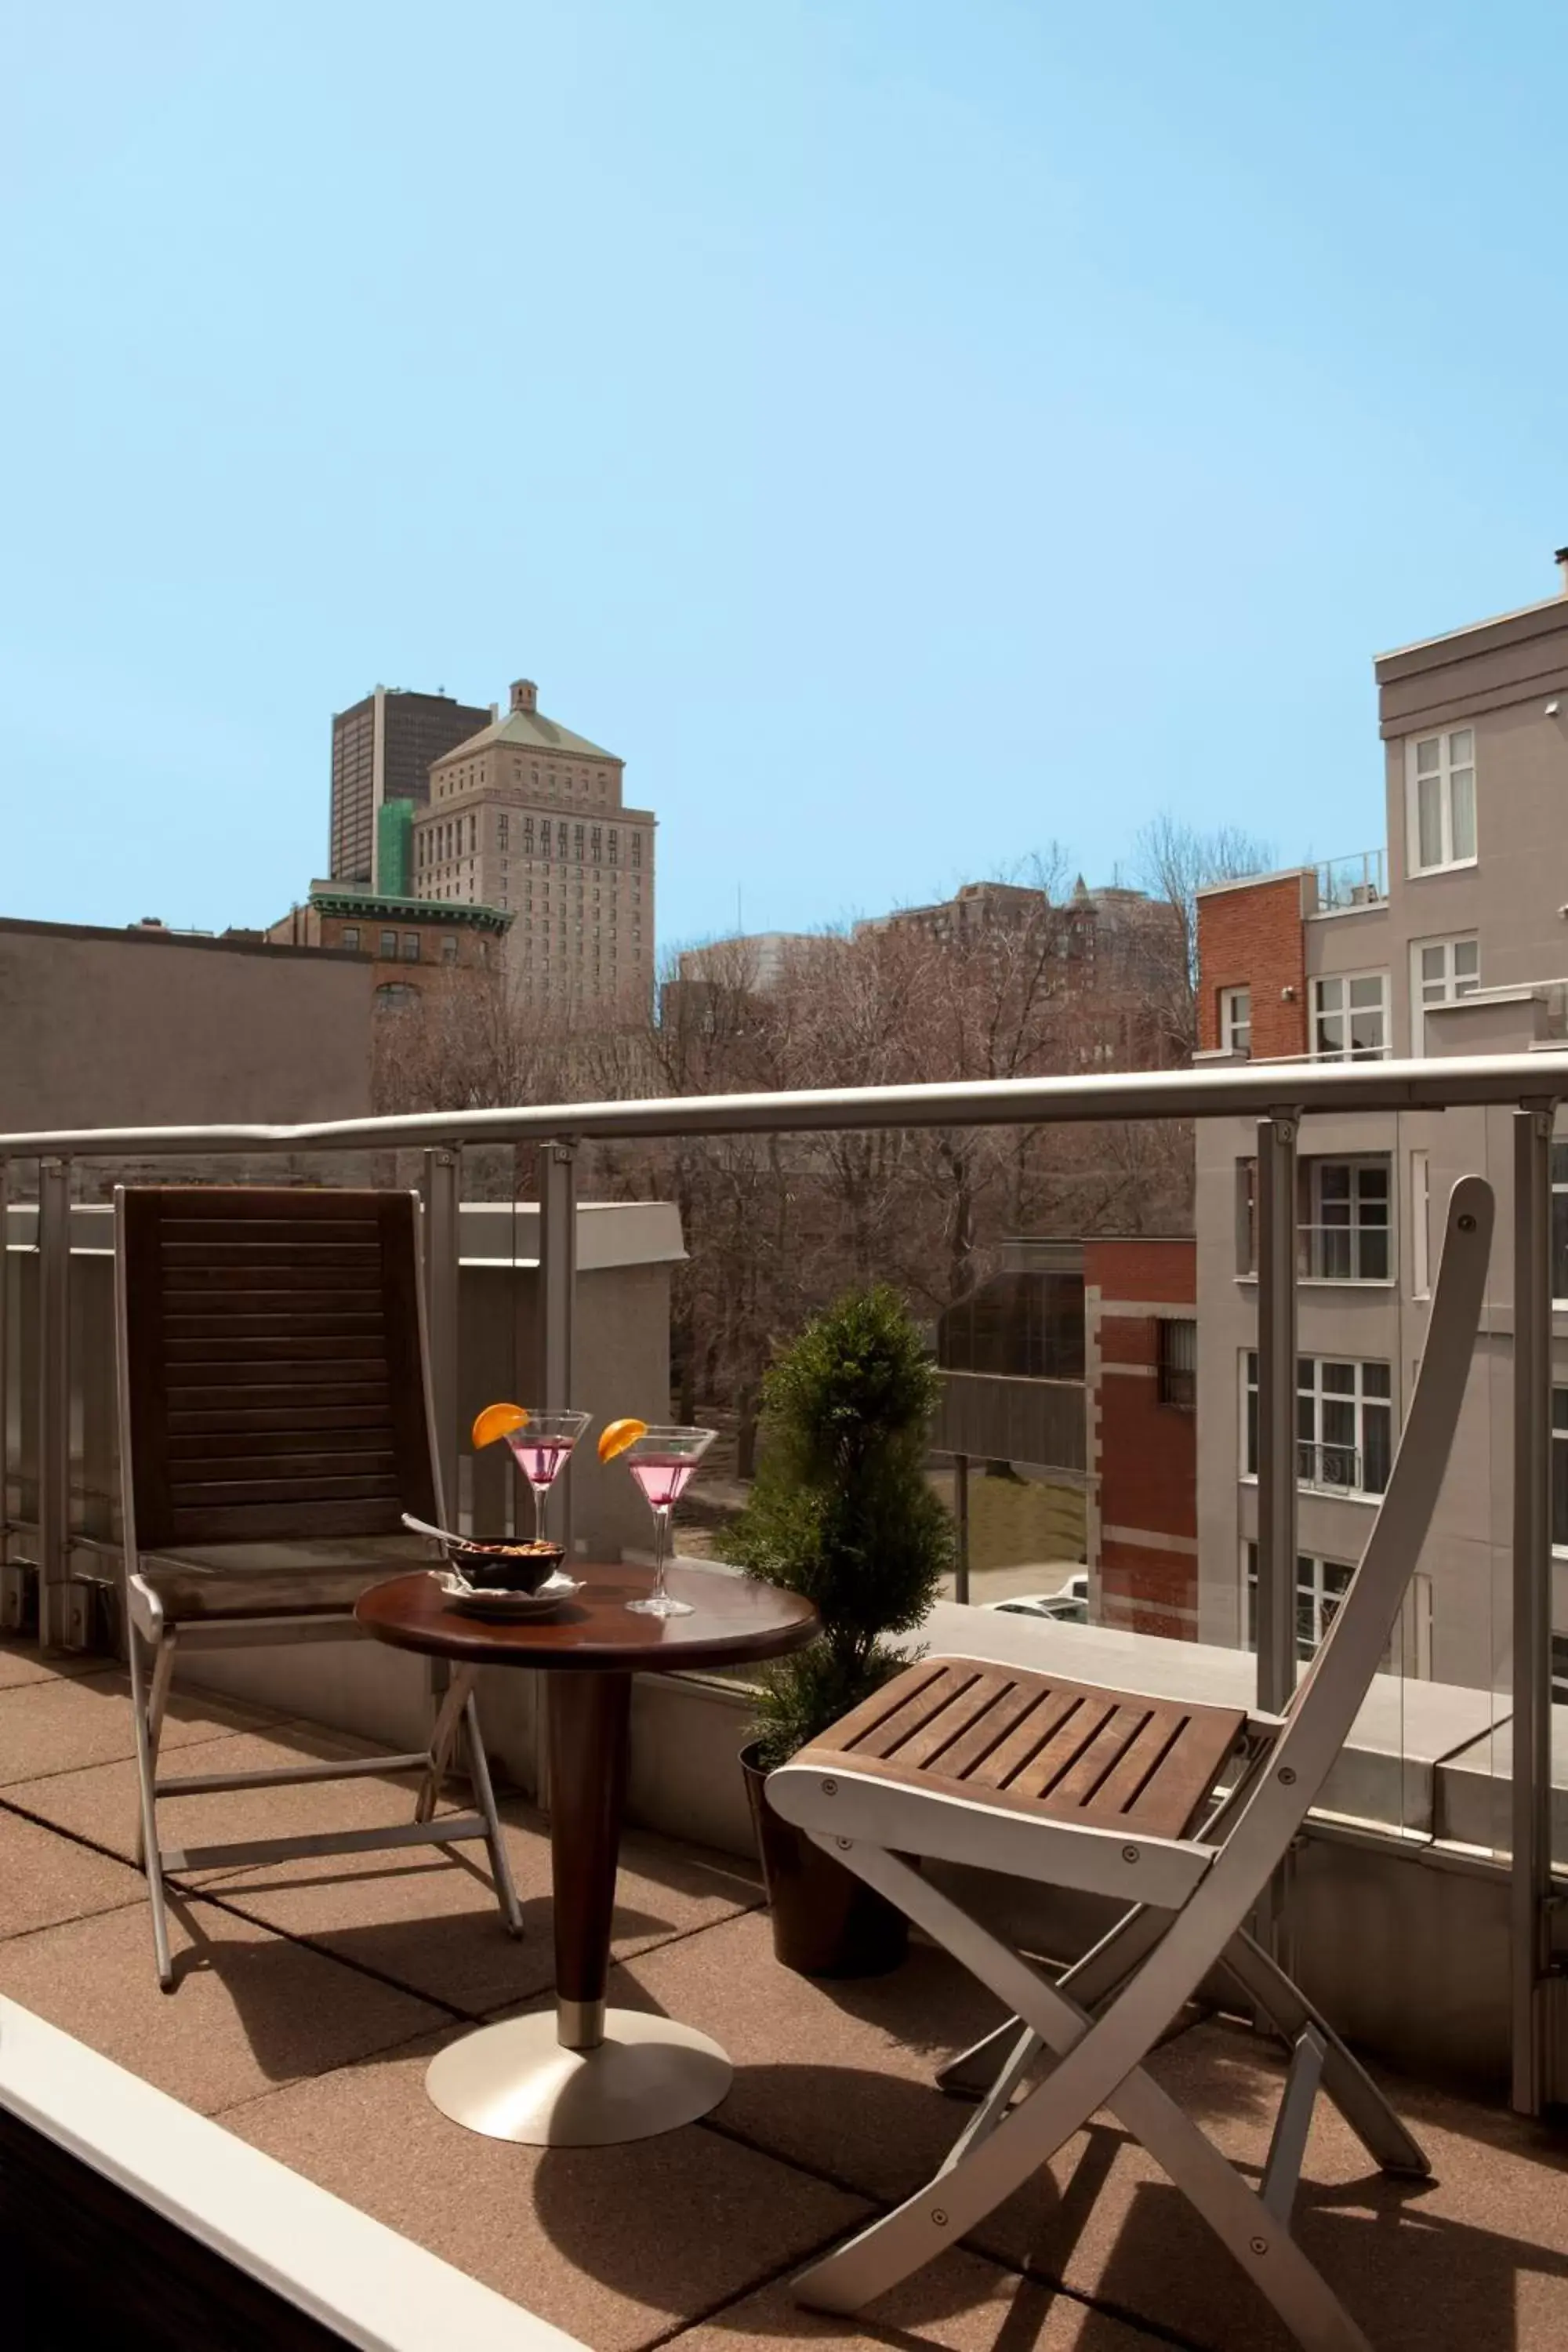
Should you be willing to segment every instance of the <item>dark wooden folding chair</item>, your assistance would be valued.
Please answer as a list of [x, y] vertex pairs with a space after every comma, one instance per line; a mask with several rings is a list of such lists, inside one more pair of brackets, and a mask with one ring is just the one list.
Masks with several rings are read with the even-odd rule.
[[[502, 1916], [513, 1935], [521, 1932], [468, 1671], [456, 1672], [434, 1716], [428, 1747], [410, 1754], [308, 1763], [261, 1772], [158, 1775], [160, 1733], [177, 1654], [356, 1637], [353, 1605], [363, 1590], [431, 1556], [403, 1530], [404, 1511], [445, 1525], [419, 1277], [419, 1201], [410, 1192], [183, 1186], [118, 1188], [116, 1202], [117, 1366], [127, 1635], [140, 1786], [140, 1848], [148, 1878], [159, 1981], [172, 1987], [164, 1874], [430, 1843], [487, 1842]], [[159, 1844], [159, 1798], [413, 1770], [424, 1773], [413, 1820], [395, 1825], [172, 1850]], [[461, 1730], [476, 1810], [435, 1818], [446, 1761]]]

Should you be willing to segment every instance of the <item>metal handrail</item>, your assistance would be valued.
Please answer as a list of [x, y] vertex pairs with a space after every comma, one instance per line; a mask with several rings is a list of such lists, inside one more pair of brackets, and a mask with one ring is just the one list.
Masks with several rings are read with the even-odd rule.
[[1367, 1492], [1362, 1486], [1362, 1451], [1358, 1446], [1300, 1439], [1297, 1441], [1298, 1479], [1305, 1486], [1316, 1491], [1350, 1494]]
[[1568, 1050], [1523, 1055], [1353, 1062], [1303, 1061], [1158, 1071], [575, 1103], [408, 1114], [288, 1125], [58, 1129], [0, 1134], [0, 1159], [407, 1147], [570, 1138], [614, 1139], [773, 1132], [830, 1132], [888, 1129], [1264, 1116], [1288, 1107], [1302, 1113], [1436, 1110], [1458, 1107], [1505, 1106], [1568, 1095]]

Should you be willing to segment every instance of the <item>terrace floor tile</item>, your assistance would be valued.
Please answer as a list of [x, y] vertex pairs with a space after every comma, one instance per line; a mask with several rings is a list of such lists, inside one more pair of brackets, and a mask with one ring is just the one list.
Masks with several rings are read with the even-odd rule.
[[861, 2201], [700, 2125], [623, 2147], [544, 2150], [490, 2140], [450, 2122], [429, 2103], [423, 2082], [435, 2041], [371, 2066], [349, 2067], [224, 2113], [225, 2126], [602, 2352], [629, 2352], [731, 2304], [851, 2228], [866, 2210]]
[[145, 1901], [145, 1887], [141, 1875], [121, 1864], [9, 1811], [0, 1802], [0, 1939], [26, 1934], [68, 1920]]
[[[0, 1688], [0, 1788], [134, 1756], [134, 1732], [128, 1679], [117, 1667], [92, 1673], [36, 1678]], [[176, 1694], [170, 1703], [163, 1732], [163, 1748], [170, 1750], [218, 1738], [261, 1720], [255, 1711], [216, 1698]]]
[[429, 2032], [441, 2015], [422, 2000], [200, 1901], [179, 1900], [171, 1921], [177, 1979], [173, 1992], [162, 1992], [155, 1974], [150, 1920], [144, 1903], [100, 1914], [0, 1942], [0, 1991], [200, 2112], [211, 2113], [279, 2084], [340, 2068]]

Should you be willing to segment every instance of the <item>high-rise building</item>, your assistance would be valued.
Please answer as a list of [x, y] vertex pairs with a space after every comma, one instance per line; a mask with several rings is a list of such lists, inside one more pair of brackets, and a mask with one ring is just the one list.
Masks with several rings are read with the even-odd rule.
[[331, 878], [369, 887], [380, 887], [377, 816], [385, 803], [403, 800], [422, 807], [428, 800], [431, 763], [495, 717], [495, 709], [463, 705], [441, 693], [431, 695], [376, 686], [373, 693], [332, 719], [330, 872]]
[[655, 816], [624, 804], [622, 760], [540, 713], [536, 685], [521, 679], [511, 687], [510, 709], [434, 761], [428, 803], [414, 819], [412, 887], [420, 898], [481, 902], [513, 914], [507, 951], [517, 991], [525, 1003], [647, 1002], [653, 984]]

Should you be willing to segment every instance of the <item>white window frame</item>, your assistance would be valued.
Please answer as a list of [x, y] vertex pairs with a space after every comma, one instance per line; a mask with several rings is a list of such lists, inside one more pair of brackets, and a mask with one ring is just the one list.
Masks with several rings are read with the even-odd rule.
[[[1295, 1587], [1295, 1643], [1298, 1664], [1308, 1664], [1327, 1633], [1355, 1575], [1355, 1563], [1298, 1551]], [[1257, 1649], [1257, 1619], [1258, 1544], [1251, 1538], [1243, 1543], [1243, 1619], [1247, 1650]], [[1307, 1608], [1308, 1624], [1303, 1628], [1303, 1601]]]
[[[1312, 1059], [1344, 1061], [1385, 1058], [1390, 1055], [1390, 1005], [1389, 975], [1386, 970], [1316, 975], [1311, 979], [1310, 1049]], [[1357, 1016], [1364, 1016], [1375, 1009], [1366, 1003], [1353, 1003], [1352, 990], [1375, 982], [1378, 990], [1377, 1013], [1381, 1025], [1381, 1045], [1356, 1046], [1353, 1042], [1353, 1027]], [[1322, 1025], [1331, 1020], [1346, 1024], [1346, 1041], [1342, 1048], [1325, 1046], [1321, 1042]], [[1330, 1007], [1325, 1002], [1325, 992], [1343, 991], [1340, 1003]]]
[[[1478, 855], [1476, 737], [1474, 728], [1466, 726], [1406, 740], [1407, 874], [1415, 876], [1447, 871], [1477, 864]], [[1420, 786], [1430, 782], [1436, 789], [1440, 855], [1434, 860], [1422, 858], [1420, 833]], [[1456, 822], [1456, 784], [1460, 806], [1468, 794], [1469, 848], [1456, 851], [1456, 840], [1466, 829]]]
[[1552, 1391], [1552, 1547], [1554, 1557], [1568, 1558], [1568, 1387], [1554, 1384]]
[[1249, 1055], [1251, 1024], [1250, 985], [1222, 988], [1219, 997], [1219, 1036], [1222, 1049]]
[[[1391, 1284], [1395, 1276], [1393, 1166], [1389, 1153], [1325, 1154], [1306, 1160], [1310, 1220], [1305, 1236], [1307, 1243], [1305, 1280], [1334, 1284]], [[1347, 1171], [1349, 1180], [1344, 1200], [1330, 1204], [1347, 1213], [1343, 1223], [1327, 1214], [1323, 1196], [1323, 1175], [1330, 1169]], [[1343, 1236], [1346, 1245], [1343, 1255], [1348, 1270], [1342, 1273], [1321, 1271], [1321, 1259], [1329, 1254], [1324, 1245], [1331, 1235]], [[1363, 1256], [1376, 1257], [1376, 1250], [1363, 1247], [1369, 1235], [1383, 1239], [1383, 1273], [1363, 1273]], [[1371, 1173], [1382, 1178], [1382, 1196], [1363, 1181]], [[1382, 1220], [1363, 1213], [1381, 1209]]]
[[[1296, 1415], [1299, 1488], [1303, 1491], [1377, 1500], [1386, 1488], [1362, 1484], [1373, 1448], [1366, 1443], [1370, 1413], [1388, 1416], [1382, 1453], [1385, 1465], [1391, 1472], [1396, 1433], [1394, 1416], [1393, 1364], [1387, 1360], [1301, 1354], [1297, 1360]], [[1243, 1477], [1250, 1481], [1257, 1477], [1256, 1443], [1258, 1361], [1257, 1350], [1242, 1349], [1239, 1356], [1240, 1456]], [[1331, 1412], [1349, 1407], [1352, 1434], [1349, 1441], [1325, 1435]], [[1325, 1387], [1323, 1373], [1328, 1365], [1345, 1368], [1352, 1377], [1350, 1389]], [[1321, 1475], [1328, 1463], [1350, 1468], [1355, 1484]], [[1368, 1392], [1368, 1371], [1384, 1376], [1385, 1391]]]
[[1410, 1214], [1412, 1295], [1417, 1298], [1430, 1296], [1430, 1155], [1426, 1150], [1413, 1150], [1410, 1155]]
[[[1430, 1010], [1479, 992], [1480, 986], [1479, 933], [1472, 931], [1413, 940], [1410, 947], [1411, 1054], [1419, 1058], [1426, 1054], [1426, 1014]], [[1424, 972], [1425, 958], [1436, 951], [1442, 955], [1442, 971], [1436, 982]], [[1458, 971], [1458, 950], [1474, 950], [1473, 970], [1463, 974]], [[1441, 993], [1428, 992], [1436, 986]]]

